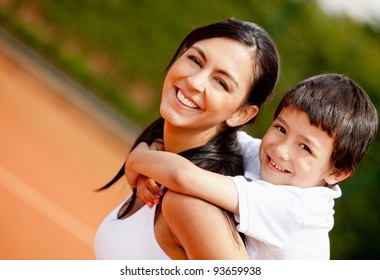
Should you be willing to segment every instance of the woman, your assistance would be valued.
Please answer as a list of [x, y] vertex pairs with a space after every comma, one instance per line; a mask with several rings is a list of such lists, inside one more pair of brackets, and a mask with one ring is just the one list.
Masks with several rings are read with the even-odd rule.
[[[226, 175], [232, 176], [244, 173], [239, 144], [236, 139], [236, 132], [239, 127], [251, 121], [257, 114], [260, 107], [272, 93], [278, 79], [279, 59], [275, 46], [268, 34], [255, 24], [234, 19], [230, 19], [193, 30], [182, 42], [169, 65], [163, 88], [160, 108], [161, 118], [148, 127], [136, 141], [134, 146], [143, 141], [150, 144], [156, 139], [163, 139], [164, 149], [171, 152], [179, 153], [203, 168]], [[248, 257], [242, 240], [237, 233], [232, 216], [217, 207], [199, 200], [167, 191], [161, 206], [150, 208], [141, 204], [136, 198], [135, 191], [103, 221], [96, 235], [95, 242], [95, 255], [99, 259], [243, 259]], [[107, 189], [125, 173], [124, 166], [112, 181], [101, 189]], [[195, 229], [195, 233], [189, 234], [189, 229]], [[205, 251], [203, 244], [207, 244], [209, 249]], [[212, 229], [213, 234], [209, 234], [208, 228]]]

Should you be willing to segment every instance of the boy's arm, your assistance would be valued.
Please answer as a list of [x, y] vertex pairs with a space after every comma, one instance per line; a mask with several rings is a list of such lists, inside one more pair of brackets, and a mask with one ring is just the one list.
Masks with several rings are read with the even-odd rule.
[[238, 194], [234, 182], [228, 177], [199, 168], [188, 160], [176, 154], [162, 151], [151, 151], [146, 143], [140, 143], [128, 156], [126, 166], [126, 173], [128, 180], [131, 185], [135, 185], [135, 181], [137, 178], [136, 174], [140, 174], [153, 179], [162, 185], [174, 191], [188, 195], [197, 197], [207, 201], [233, 213], [238, 214], [239, 209], [238, 204]]

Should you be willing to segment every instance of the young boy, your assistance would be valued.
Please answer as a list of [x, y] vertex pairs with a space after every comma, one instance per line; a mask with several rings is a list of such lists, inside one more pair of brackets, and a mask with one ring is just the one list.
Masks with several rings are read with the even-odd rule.
[[[275, 113], [273, 122], [261, 141], [252, 138], [243, 132], [239, 132], [238, 136], [244, 158], [245, 176], [229, 177], [203, 170], [184, 158], [172, 153], [150, 150], [147, 145], [141, 144], [129, 155], [126, 163], [127, 177], [131, 185], [135, 185], [137, 177], [141, 174], [152, 179], [174, 191], [201, 198], [234, 213], [238, 225], [237, 229], [247, 236], [246, 246], [251, 259], [329, 259], [330, 253], [328, 233], [333, 227], [334, 199], [340, 197], [341, 193], [337, 183], [349, 177], [364, 155], [375, 136], [378, 124], [377, 111], [364, 91], [348, 77], [337, 74], [325, 74], [306, 79], [285, 94]], [[162, 195], [161, 189], [151, 179], [149, 189], [142, 189], [139, 197], [146, 203], [159, 202], [154, 194]]]

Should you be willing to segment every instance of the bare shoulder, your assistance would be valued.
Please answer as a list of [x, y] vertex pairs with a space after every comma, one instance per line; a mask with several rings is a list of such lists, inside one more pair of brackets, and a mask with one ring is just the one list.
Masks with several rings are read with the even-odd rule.
[[215, 217], [215, 215], [223, 217], [224, 215], [222, 210], [216, 206], [201, 199], [195, 197], [182, 194], [175, 192], [169, 190], [165, 195], [162, 202], [163, 212], [164, 210], [164, 216], [170, 215], [169, 216], [174, 219], [183, 219], [184, 217], [192, 219], [198, 219], [196, 218], [204, 219], [208, 217]]
[[162, 204], [162, 208], [163, 214], [176, 240], [185, 250], [189, 259], [243, 259], [248, 257], [242, 241], [236, 234], [236, 229], [229, 224], [224, 211], [212, 204], [197, 198], [170, 191], [165, 194]]

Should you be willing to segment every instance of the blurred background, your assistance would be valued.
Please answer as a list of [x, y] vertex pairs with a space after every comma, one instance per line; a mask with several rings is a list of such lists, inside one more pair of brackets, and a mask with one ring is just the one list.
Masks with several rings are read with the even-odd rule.
[[[281, 75], [275, 98], [265, 108], [249, 132], [256, 137], [261, 137], [271, 121], [273, 111], [283, 93], [304, 78], [321, 73], [336, 72], [348, 75], [362, 86], [370, 96], [377, 108], [380, 108], [380, 2], [376, 0], [304, 0], [278, 0], [266, 1], [244, 0], [199, 0], [183, 1], [167, 0], [163, 1], [145, 0], [138, 1], [110, 0], [67, 0], [63, 1], [35, 0], [0, 0], [0, 27], [22, 42], [81, 86], [95, 98], [111, 109], [113, 114], [129, 121], [128, 126], [135, 132], [157, 118], [161, 85], [164, 75], [164, 70], [177, 47], [187, 33], [196, 27], [231, 17], [255, 22], [265, 28], [271, 35], [277, 45], [281, 58]], [[336, 201], [335, 225], [331, 235], [331, 259], [380, 259], [380, 190], [379, 186], [380, 172], [380, 137], [378, 136], [354, 176], [341, 184], [343, 196]], [[85, 182], [91, 186], [100, 185], [109, 179], [118, 169], [128, 151], [128, 145], [122, 147], [125, 139], [119, 135], [115, 138], [118, 143], [109, 148], [115, 155], [107, 165], [104, 159], [91, 159], [92, 164], [104, 171], [96, 180]], [[96, 194], [95, 204], [103, 204], [101, 196], [108, 196], [108, 203], [100, 209], [94, 206], [82, 217], [85, 222], [94, 225], [87, 235], [92, 236], [96, 226], [122, 196], [118, 193]], [[9, 253], [0, 254], [1, 259], [34, 258], [92, 258], [91, 254], [78, 255], [74, 254], [41, 255]], [[0, 196], [3, 208], [0, 214], [1, 232], [13, 222], [4, 218], [10, 214]], [[12, 242], [13, 232], [8, 232], [6, 236], [0, 232], [0, 251]], [[104, 124], [107, 137], [118, 133], [109, 130], [109, 126]], [[78, 205], [87, 206], [86, 202], [77, 201]], [[40, 243], [38, 233], [33, 242]], [[74, 110], [68, 104], [63, 110]], [[75, 192], [65, 199], [72, 200]], [[91, 242], [89, 237], [86, 242], [88, 248]], [[86, 174], [98, 173], [93, 169]], [[104, 145], [110, 145], [110, 140], [106, 140]], [[111, 198], [115, 194], [117, 199]]]

